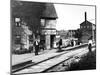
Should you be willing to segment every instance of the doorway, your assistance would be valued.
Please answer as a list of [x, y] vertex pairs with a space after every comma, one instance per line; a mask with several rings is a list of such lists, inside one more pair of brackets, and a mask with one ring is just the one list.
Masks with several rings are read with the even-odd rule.
[[51, 48], [53, 48], [54, 42], [55, 35], [51, 35], [50, 40], [51, 44], [50, 45]]

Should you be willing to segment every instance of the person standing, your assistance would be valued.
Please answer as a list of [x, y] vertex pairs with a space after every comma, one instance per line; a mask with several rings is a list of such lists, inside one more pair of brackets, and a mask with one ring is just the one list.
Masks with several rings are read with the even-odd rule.
[[34, 43], [35, 49], [35, 55], [38, 55], [39, 49], [39, 41], [37, 40], [36, 39]]
[[90, 53], [92, 50], [92, 37], [91, 37], [87, 40], [89, 40], [88, 43], [88, 47]]
[[75, 47], [76, 44], [76, 41], [74, 39], [73, 43]]
[[59, 52], [61, 50], [62, 40], [61, 38], [59, 41]]
[[72, 38], [71, 42], [71, 46], [74, 46], [74, 43]]

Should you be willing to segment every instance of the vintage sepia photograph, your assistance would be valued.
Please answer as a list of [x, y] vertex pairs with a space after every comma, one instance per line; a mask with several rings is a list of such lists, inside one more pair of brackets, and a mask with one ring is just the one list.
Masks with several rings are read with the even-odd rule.
[[87, 70], [96, 70], [96, 5], [90, 5], [74, 4], [60, 3], [44, 2], [40, 2], [24, 0], [11, 0], [11, 7], [10, 5], [11, 11], [11, 52], [11, 75], [33, 74], [40, 73], [62, 72], [74, 71]]

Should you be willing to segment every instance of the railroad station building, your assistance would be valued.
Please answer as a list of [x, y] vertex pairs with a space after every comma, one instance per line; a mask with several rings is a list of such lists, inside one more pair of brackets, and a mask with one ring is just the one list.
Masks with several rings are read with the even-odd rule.
[[96, 35], [96, 25], [92, 23], [87, 20], [87, 13], [85, 11], [85, 21], [80, 24], [80, 30], [82, 31], [82, 35], [81, 40], [83, 43], [87, 43], [89, 38], [92, 36], [95, 41]]
[[11, 2], [11, 30], [12, 28], [11, 33], [12, 44], [11, 42], [12, 47], [10, 48], [12, 48], [12, 52], [18, 50], [27, 51], [30, 50], [34, 50], [33, 44], [35, 39], [38, 39], [44, 41], [44, 42], [46, 49], [48, 49], [54, 46], [52, 46], [56, 33], [56, 19], [58, 18], [56, 12], [56, 11], [53, 4], [45, 3], [33, 2], [17, 1], [16, 2], [15, 0]]
[[47, 49], [53, 48], [54, 42], [55, 37], [56, 39], [56, 24], [57, 20], [56, 19], [58, 18], [57, 15], [54, 5], [51, 3], [50, 4], [46, 4], [46, 8], [43, 12], [43, 13], [41, 17], [41, 26], [42, 24], [41, 28], [42, 30], [41, 35], [42, 33], [41, 37], [41, 41], [44, 41], [45, 43], [46, 50]]

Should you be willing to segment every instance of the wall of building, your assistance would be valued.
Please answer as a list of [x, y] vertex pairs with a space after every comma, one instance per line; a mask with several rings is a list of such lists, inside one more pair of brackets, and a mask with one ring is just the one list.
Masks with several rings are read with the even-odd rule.
[[[12, 31], [15, 31], [15, 32], [12, 32], [12, 36], [13, 38], [12, 38], [12, 45], [13, 47], [17, 45], [15, 43], [14, 41], [16, 40], [16, 38], [15, 35], [18, 35], [17, 33], [19, 32], [21, 36], [21, 44], [20, 44], [21, 46], [19, 46], [19, 50], [21, 50], [22, 48], [24, 48], [26, 49], [29, 50], [29, 46], [30, 46], [30, 39], [29, 36], [32, 36], [33, 37], [33, 43], [34, 43], [34, 39], [40, 37], [40, 35], [45, 35], [45, 44], [48, 50], [50, 48], [50, 44], [51, 44], [51, 35], [56, 35], [56, 31], [55, 28], [56, 28], [56, 18], [57, 18], [57, 14], [56, 17], [55, 16], [56, 13], [55, 13], [55, 10], [53, 11], [54, 7], [53, 4], [47, 4], [47, 3], [39, 3], [39, 2], [24, 2], [24, 1], [14, 1], [14, 2], [12, 1], [12, 6], [11, 7], [12, 8], [12, 11], [11, 12], [13, 13], [11, 15], [12, 18], [21, 18], [22, 21], [23, 21], [23, 23], [26, 23], [26, 25], [23, 25], [21, 24], [21, 27], [18, 28], [15, 27], [15, 23], [14, 23], [14, 20], [12, 20], [13, 23], [12, 23], [12, 26], [13, 28], [12, 28]], [[41, 24], [41, 18], [43, 17], [43, 19], [45, 19], [45, 23], [44, 24], [46, 25], [44, 27], [41, 27], [42, 24]], [[31, 31], [32, 33], [31, 34], [29, 32]], [[15, 50], [15, 48], [12, 49], [12, 50]], [[51, 11], [52, 13], [48, 12]], [[42, 30], [41, 28], [43, 28]], [[16, 34], [15, 32], [17, 32]], [[41, 32], [43, 32], [41, 33]], [[52, 11], [51, 11], [52, 10]], [[33, 36], [32, 35], [33, 35]], [[22, 45], [23, 45], [23, 46]], [[21, 46], [22, 46], [22, 47]], [[16, 49], [17, 49], [17, 48]]]
[[[29, 35], [32, 35], [32, 31], [30, 30], [29, 29], [29, 28], [26, 22], [23, 20], [18, 23], [18, 26], [16, 23], [18, 22], [15, 21], [16, 17], [13, 18], [13, 22], [12, 25], [13, 23], [12, 28], [12, 50], [25, 50], [23, 49], [29, 50]], [[22, 17], [18, 18], [21, 19], [21, 18]]]
[[[11, 12], [11, 20], [12, 24], [11, 22], [12, 30], [12, 34], [11, 32], [12, 40], [12, 51], [19, 49], [18, 50], [24, 49], [29, 50], [30, 45], [30, 40], [29, 36], [32, 36], [33, 40], [31, 39], [32, 42], [31, 43], [35, 41], [34, 40], [37, 34], [39, 34], [40, 30], [41, 32], [40, 27], [40, 18], [42, 14], [42, 12], [45, 8], [45, 4], [43, 3], [27, 2], [19, 1], [15, 1], [13, 2], [12, 0], [11, 9], [12, 9]], [[21, 20], [20, 26], [18, 27], [17, 27], [15, 22], [15, 18], [20, 18]], [[15, 43], [16, 39], [16, 35], [21, 35], [21, 39], [19, 44], [17, 44]], [[23, 23], [25, 24], [22, 24]]]
[[94, 29], [93, 31], [93, 26], [94, 26], [91, 22], [87, 21], [84, 21], [84, 22], [80, 24], [80, 28], [82, 32], [81, 42], [82, 41], [84, 43], [88, 43], [88, 39], [92, 36], [96, 36], [92, 33], [96, 31]]
[[49, 49], [54, 46], [52, 46], [54, 39], [53, 41], [54, 37], [52, 38], [53, 35], [56, 35], [56, 19], [52, 20], [54, 19], [45, 19], [45, 25], [42, 30], [42, 35], [45, 35], [45, 45], [46, 49]]

